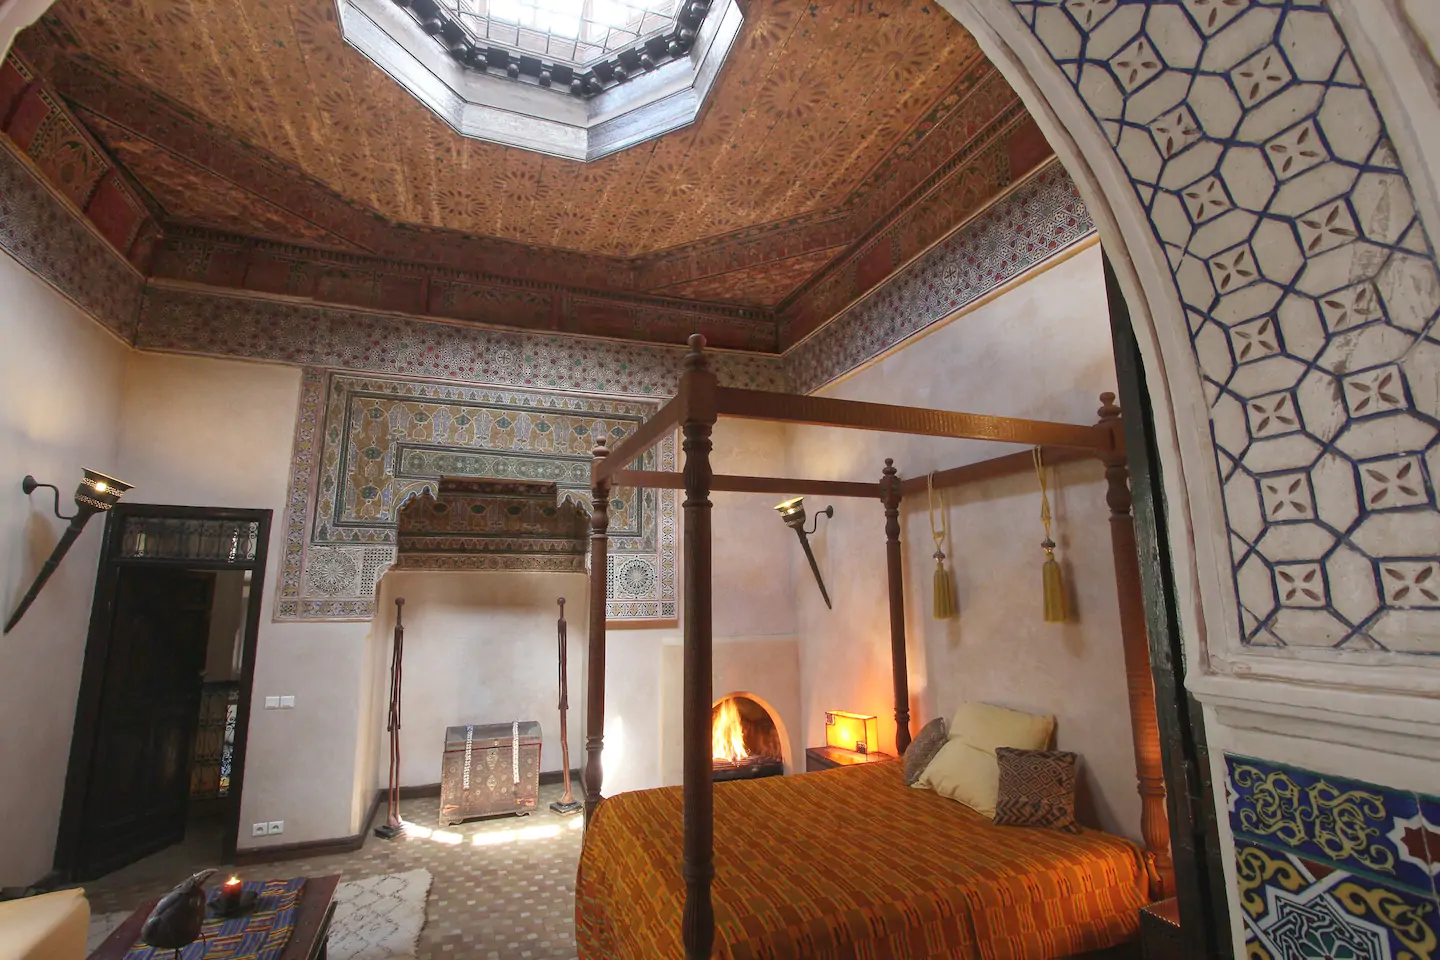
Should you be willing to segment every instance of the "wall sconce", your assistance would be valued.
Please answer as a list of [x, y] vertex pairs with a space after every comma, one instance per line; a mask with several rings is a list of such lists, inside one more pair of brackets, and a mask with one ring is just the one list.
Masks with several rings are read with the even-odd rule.
[[804, 497], [796, 497], [778, 504], [774, 509], [779, 512], [784, 523], [795, 531], [801, 543], [824, 600], [828, 608], [833, 608], [820, 571], [807, 538], [817, 530], [820, 516], [833, 518], [834, 510], [833, 505], [827, 507], [817, 513], [814, 524], [808, 532], [804, 529], [806, 514], [803, 503]]
[[22, 490], [28, 496], [41, 487], [54, 491], [54, 513], [57, 518], [70, 521], [68, 526], [31, 586], [6, 624], [3, 632], [8, 634], [23, 616], [94, 514], [110, 511], [131, 488], [130, 484], [89, 469], [85, 469], [73, 497], [78, 510], [68, 517], [60, 513], [58, 488], [53, 485], [40, 483], [28, 475], [22, 480]]
[[878, 721], [876, 716], [831, 710], [826, 712], [826, 746], [849, 750], [866, 755], [876, 748], [878, 741]]

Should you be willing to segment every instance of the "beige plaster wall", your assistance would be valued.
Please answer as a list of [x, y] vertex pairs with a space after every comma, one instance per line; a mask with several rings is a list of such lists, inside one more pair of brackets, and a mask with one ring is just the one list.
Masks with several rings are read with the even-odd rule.
[[[902, 510], [913, 729], [937, 714], [950, 715], [962, 700], [971, 699], [1058, 717], [1058, 746], [1081, 754], [1085, 797], [1092, 823], [1137, 838], [1139, 814], [1103, 481], [1099, 466], [1086, 463], [1059, 468], [1051, 481], [1056, 537], [1075, 612], [1072, 622], [1056, 626], [1042, 622], [1037, 484], [1032, 473], [946, 491], [960, 615], [951, 621], [931, 617], [933, 548], [924, 497], [910, 499]], [[1115, 387], [1099, 247], [1093, 245], [820, 393], [836, 397], [1084, 423], [1094, 421], [1098, 393]], [[879, 715], [883, 749], [894, 750], [882, 507], [878, 503], [837, 499], [835, 521], [822, 523], [814, 543], [836, 607], [826, 611], [797, 548], [792, 563], [798, 596], [804, 738], [808, 745], [823, 743], [823, 710], [846, 709]], [[792, 427], [790, 467], [794, 474], [837, 479], [878, 479], [885, 456], [894, 458], [903, 478], [1013, 451], [1009, 446]]]
[[[717, 695], [737, 688], [742, 679], [785, 711], [785, 723], [793, 739], [798, 733], [797, 707], [799, 698], [794, 601], [789, 557], [795, 540], [771, 508], [782, 498], [773, 495], [714, 493], [713, 499], [713, 624]], [[603, 758], [606, 795], [680, 782], [679, 734], [682, 640], [679, 628], [636, 630], [611, 628], [607, 635], [606, 749]], [[729, 421], [718, 424], [713, 434], [713, 470], [720, 474], [784, 475], [788, 434], [782, 424]], [[727, 662], [740, 672], [727, 676]], [[683, 550], [683, 532], [676, 550]]]
[[[53, 516], [52, 492], [42, 489], [26, 499], [19, 484], [27, 472], [62, 489], [61, 510], [73, 513], [72, 493], [84, 466], [125, 477], [116, 460], [115, 430], [127, 348], [10, 257], [0, 256], [0, 435], [0, 615], [9, 616], [67, 525]], [[9, 827], [0, 851], [0, 886], [29, 884], [51, 869], [103, 523], [94, 518], [24, 618], [11, 633], [0, 639], [0, 821]]]
[[[271, 617], [284, 537], [283, 515], [301, 375], [299, 368], [214, 359], [135, 353], [130, 358], [121, 415], [121, 475], [137, 484], [132, 498], [142, 502], [272, 509], [274, 516], [264, 586], [242, 807], [242, 847], [330, 838], [354, 833], [357, 823], [358, 740], [366, 688], [367, 623], [275, 623]], [[249, 823], [283, 819], [286, 832], [273, 837], [250, 838]], [[295, 695], [294, 709], [264, 710], [266, 695]]]
[[[569, 679], [577, 688], [583, 675], [583, 655], [587, 634], [586, 577], [582, 574], [544, 574], [517, 572], [406, 571], [387, 572], [382, 581], [380, 598], [386, 637], [379, 706], [380, 771], [382, 784], [389, 759], [384, 723], [388, 704], [389, 638], [393, 623], [394, 597], [404, 597], [405, 634], [401, 744], [401, 784], [407, 785], [439, 783], [446, 726], [507, 723], [514, 719], [539, 721], [543, 739], [541, 770], [557, 771], [562, 768], [559, 742], [557, 633], [558, 597], [566, 597]], [[576, 716], [582, 698], [571, 695], [572, 712], [568, 728], [572, 767], [581, 757], [580, 725]]]

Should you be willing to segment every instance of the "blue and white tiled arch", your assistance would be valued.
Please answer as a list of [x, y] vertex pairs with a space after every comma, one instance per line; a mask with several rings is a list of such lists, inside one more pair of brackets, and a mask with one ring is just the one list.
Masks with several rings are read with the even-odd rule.
[[1440, 326], [1440, 274], [1408, 184], [1373, 99], [1325, 0], [1008, 0], [1030, 31], [1055, 61], [1114, 149], [1169, 261], [1208, 406], [1233, 562], [1242, 642], [1250, 648], [1305, 648], [1308, 656], [1368, 652], [1440, 656]]

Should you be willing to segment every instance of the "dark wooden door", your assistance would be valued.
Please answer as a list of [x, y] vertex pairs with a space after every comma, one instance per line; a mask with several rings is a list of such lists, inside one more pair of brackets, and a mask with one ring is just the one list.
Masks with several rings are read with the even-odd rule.
[[77, 879], [101, 876], [184, 838], [193, 740], [197, 726], [214, 583], [213, 573], [124, 565], [118, 571], [113, 618], [102, 677], [93, 753], [80, 833]]
[[1174, 863], [1182, 956], [1226, 960], [1232, 956], [1227, 889], [1202, 708], [1185, 687], [1186, 666], [1177, 610], [1177, 600], [1155, 427], [1143, 365], [1128, 308], [1108, 257], [1104, 265], [1121, 408], [1127, 411], [1124, 423], [1133, 499], [1139, 567], [1144, 595]]

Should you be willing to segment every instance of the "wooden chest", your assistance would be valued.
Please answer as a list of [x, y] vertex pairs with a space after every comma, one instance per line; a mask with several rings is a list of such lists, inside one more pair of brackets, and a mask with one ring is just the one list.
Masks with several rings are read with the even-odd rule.
[[469, 725], [447, 727], [442, 769], [440, 823], [451, 824], [470, 818], [512, 813], [527, 813], [536, 807], [541, 757], [541, 727], [536, 721], [515, 721], [508, 724]]

